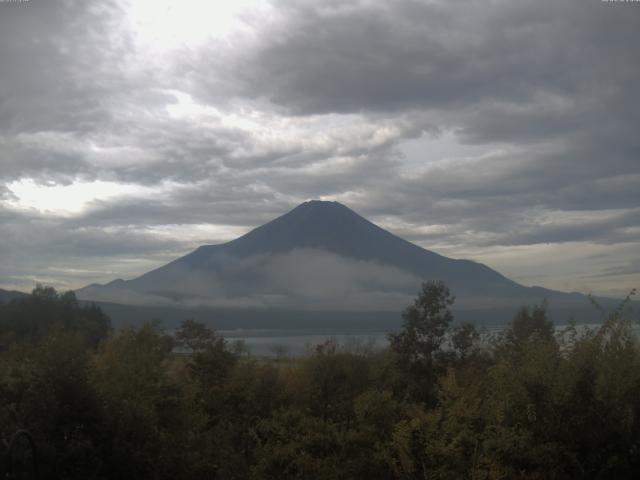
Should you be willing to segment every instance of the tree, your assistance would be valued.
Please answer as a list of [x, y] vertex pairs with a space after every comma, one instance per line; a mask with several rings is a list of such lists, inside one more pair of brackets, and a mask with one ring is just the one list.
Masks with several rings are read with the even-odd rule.
[[542, 340], [551, 340], [554, 336], [554, 329], [553, 322], [548, 319], [546, 311], [546, 303], [543, 302], [540, 306], [535, 305], [532, 307], [525, 306], [520, 308], [506, 332], [506, 338], [509, 343], [516, 346], [524, 343], [534, 336]]
[[18, 409], [37, 446], [37, 461], [42, 478], [89, 478], [101, 464], [99, 442], [101, 428], [101, 418], [100, 401], [89, 381], [90, 355], [82, 335], [59, 330], [51, 332], [38, 347], [30, 349], [21, 359], [29, 368], [28, 377], [22, 379], [28, 386], [18, 399]]
[[444, 352], [441, 348], [453, 316], [449, 308], [454, 302], [455, 298], [451, 293], [448, 287], [441, 281], [430, 281], [422, 284], [421, 290], [413, 304], [406, 308], [402, 315], [403, 319], [403, 327], [400, 333], [393, 333], [389, 335], [390, 346], [397, 356], [401, 368], [408, 376], [408, 387], [421, 400], [429, 403], [435, 400], [434, 391], [437, 375], [442, 372]]
[[35, 345], [47, 338], [51, 331], [60, 330], [70, 333], [80, 333], [87, 344], [93, 348], [97, 347], [99, 343], [107, 337], [111, 329], [110, 320], [99, 307], [94, 304], [83, 306], [78, 302], [74, 292], [70, 291], [59, 294], [54, 288], [38, 285], [33, 291], [31, 295], [24, 298], [14, 300], [8, 304], [0, 306], [0, 344], [6, 344], [25, 341]]
[[454, 350], [458, 356], [459, 359], [463, 361], [472, 353], [473, 349], [480, 337], [480, 335], [473, 324], [465, 322], [455, 328], [451, 338], [451, 342]]
[[276, 361], [280, 361], [284, 359], [286, 359], [285, 358], [289, 352], [289, 348], [284, 344], [275, 344], [270, 347], [271, 352], [275, 355]]
[[102, 448], [105, 461], [105, 478], [161, 478], [158, 472], [163, 472], [165, 478], [176, 478], [174, 469], [182, 462], [181, 445], [176, 439], [179, 429], [174, 419], [177, 409], [179, 390], [172, 383], [168, 374], [174, 340], [160, 331], [157, 324], [148, 323], [137, 329], [125, 328], [119, 330], [102, 344], [92, 363], [91, 381], [103, 407], [104, 427], [102, 434]]
[[239, 354], [226, 348], [226, 342], [221, 336], [219, 340], [209, 345], [202, 351], [194, 354], [187, 366], [192, 378], [197, 381], [201, 388], [206, 391], [214, 387], [220, 386], [226, 379], [228, 375], [239, 359]]
[[303, 406], [324, 421], [341, 422], [350, 422], [352, 418], [352, 405], [355, 398], [366, 389], [370, 376], [370, 368], [366, 357], [339, 351], [337, 341], [332, 338], [316, 346], [314, 353], [300, 362], [295, 377], [289, 385], [290, 390], [289, 394], [292, 399], [298, 398]]
[[204, 324], [191, 319], [188, 319], [183, 321], [180, 327], [175, 334], [175, 338], [178, 345], [183, 348], [188, 349], [193, 353], [204, 350], [208, 346], [217, 338], [215, 332]]

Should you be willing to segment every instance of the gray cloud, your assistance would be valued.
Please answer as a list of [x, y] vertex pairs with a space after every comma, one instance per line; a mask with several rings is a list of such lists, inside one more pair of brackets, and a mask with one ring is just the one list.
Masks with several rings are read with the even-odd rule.
[[557, 243], [583, 241], [601, 242], [606, 244], [636, 242], [640, 241], [640, 232], [632, 229], [640, 223], [640, 211], [636, 210], [628, 213], [610, 215], [603, 219], [576, 221], [569, 218], [562, 222], [524, 226], [518, 230], [514, 230], [510, 232], [492, 240], [493, 245], [523, 245], [543, 243]]
[[1, 6], [0, 25], [3, 40], [0, 48], [3, 70], [0, 91], [3, 130], [11, 132], [33, 132], [55, 130], [75, 132], [91, 130], [110, 117], [103, 107], [103, 99], [124, 83], [119, 67], [128, 39], [111, 35], [118, 9], [114, 2], [109, 1], [96, 5], [65, 0], [31, 0], [28, 5], [18, 5], [7, 2]]
[[130, 227], [110, 228], [83, 226], [72, 227], [63, 219], [49, 218], [39, 214], [13, 213], [0, 210], [0, 223], [2, 234], [0, 245], [0, 256], [3, 260], [0, 272], [3, 281], [28, 290], [38, 282], [55, 284], [62, 288], [73, 288], [95, 281], [107, 281], [118, 276], [131, 276], [147, 269], [154, 268], [190, 250], [193, 246], [189, 241], [157, 235], [144, 229], [134, 229]]
[[229, 257], [212, 259], [213, 267], [199, 272], [180, 265], [174, 265], [170, 274], [163, 280], [172, 293], [170, 298], [164, 295], [157, 279], [153, 281], [153, 291], [149, 290], [143, 279], [122, 285], [118, 284], [100, 288], [91, 287], [80, 292], [80, 298], [117, 302], [125, 301], [138, 304], [162, 304], [178, 306], [211, 305], [223, 306], [280, 307], [284, 306], [314, 310], [361, 310], [363, 305], [372, 311], [385, 310], [398, 310], [408, 303], [420, 279], [396, 268], [372, 262], [355, 260], [324, 251], [313, 249], [296, 249], [285, 254], [262, 255], [240, 259]]
[[[245, 61], [232, 63], [241, 71], [231, 70], [234, 80], [243, 80], [247, 95], [265, 97], [298, 113], [409, 110], [420, 108], [445, 108], [450, 111], [481, 103], [518, 106], [521, 114], [538, 116], [542, 114], [537, 101], [538, 95], [554, 95], [559, 105], [549, 105], [552, 114], [570, 107], [576, 110], [589, 108], [588, 104], [578, 105], [563, 100], [600, 92], [590, 103], [613, 91], [607, 85], [637, 80], [637, 66], [630, 65], [625, 54], [634, 38], [639, 14], [637, 9], [610, 8], [594, 3], [578, 5], [570, 1], [527, 2], [523, 1], [485, 3], [472, 1], [450, 3], [403, 1], [391, 5], [381, 2], [356, 2], [346, 6], [341, 2], [284, 1], [276, 3], [277, 16], [240, 58]], [[521, 108], [534, 105], [534, 110]]]
[[636, 259], [632, 259], [630, 262], [622, 265], [618, 265], [611, 267], [607, 268], [601, 273], [593, 276], [597, 277], [612, 277], [624, 275], [636, 275], [640, 273], [640, 260]]
[[[217, 224], [248, 228], [261, 224], [307, 198], [328, 197], [337, 199], [420, 244], [454, 246], [464, 251], [496, 245], [514, 246], [574, 242], [597, 245], [638, 244], [639, 116], [637, 101], [640, 69], [635, 48], [640, 12], [633, 4], [570, 1], [354, 2], [271, 1], [271, 15], [245, 14], [246, 30], [228, 41], [212, 39], [196, 47], [149, 55], [136, 44], [135, 33], [126, 30], [126, 3], [115, 0], [94, 5], [84, 2], [32, 0], [23, 4], [0, 3], [0, 225], [3, 257], [16, 259], [0, 270], [5, 285], [18, 285], [15, 280], [66, 262], [77, 270], [84, 262], [109, 273], [108, 259], [138, 259], [139, 274], [149, 265], [188, 251], [196, 240], [187, 233], [198, 224]], [[18, 179], [61, 184], [102, 180], [154, 188], [156, 193], [129, 194], [90, 202], [84, 210], [68, 219], [15, 210], [16, 195], [8, 187]], [[445, 158], [429, 145], [446, 137], [469, 148], [470, 153]], [[75, 286], [108, 275], [51, 274]], [[417, 141], [424, 153], [418, 161], [404, 158], [401, 147], [409, 141]], [[166, 226], [183, 229], [173, 240], [157, 235]], [[608, 270], [624, 263], [621, 256], [610, 258]]]

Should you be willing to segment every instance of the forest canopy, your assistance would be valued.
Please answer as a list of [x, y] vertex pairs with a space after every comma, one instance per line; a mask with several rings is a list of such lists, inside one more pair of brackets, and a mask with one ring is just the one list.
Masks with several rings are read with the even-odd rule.
[[[403, 328], [390, 336], [388, 349], [346, 348], [331, 340], [316, 346], [300, 358], [253, 358], [206, 325], [187, 319], [174, 335], [169, 335], [156, 324], [113, 330], [100, 307], [80, 305], [71, 291], [61, 294], [49, 287], [37, 287], [30, 296], [0, 306], [0, 437], [7, 438], [17, 429], [27, 429], [35, 441], [40, 478], [89, 479], [126, 478], [316, 479], [515, 478], [636, 478], [640, 471], [640, 345], [623, 305], [595, 328], [555, 327], [542, 305], [521, 308], [503, 333], [485, 336], [471, 324], [456, 324], [450, 309], [455, 297], [444, 284], [425, 282], [414, 303], [403, 312]], [[4, 475], [8, 459], [0, 456], [0, 472]]]

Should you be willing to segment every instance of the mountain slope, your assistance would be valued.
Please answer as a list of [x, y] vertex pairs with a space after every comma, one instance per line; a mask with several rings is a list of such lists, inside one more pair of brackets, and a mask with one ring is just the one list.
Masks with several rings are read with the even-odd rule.
[[[452, 287], [477, 289], [480, 282], [508, 288], [517, 285], [505, 277], [483, 265], [465, 260], [453, 260], [424, 249], [398, 237], [370, 222], [338, 202], [311, 201], [302, 204], [286, 214], [225, 245], [228, 254], [244, 257], [261, 253], [282, 253], [297, 248], [323, 249], [343, 257], [367, 261], [375, 261], [385, 265], [389, 265], [421, 275], [429, 274], [448, 282]], [[199, 249], [181, 260], [197, 268], [212, 253], [217, 246], [207, 246]]]
[[117, 280], [106, 285], [92, 285], [77, 292], [80, 298], [130, 304], [232, 307], [291, 307], [312, 310], [339, 310], [362, 311], [396, 310], [406, 305], [414, 295], [422, 281], [432, 279], [443, 280], [458, 297], [458, 304], [477, 307], [502, 307], [537, 302], [546, 298], [560, 305], [585, 301], [582, 295], [561, 293], [535, 287], [524, 287], [484, 265], [466, 260], [450, 259], [406, 241], [375, 225], [338, 202], [310, 201], [226, 244], [203, 246], [168, 264], [129, 281]]
[[0, 304], [3, 303], [7, 303], [12, 300], [17, 299], [24, 298], [28, 296], [28, 294], [22, 292], [16, 291], [7, 291], [9, 290], [0, 289]]

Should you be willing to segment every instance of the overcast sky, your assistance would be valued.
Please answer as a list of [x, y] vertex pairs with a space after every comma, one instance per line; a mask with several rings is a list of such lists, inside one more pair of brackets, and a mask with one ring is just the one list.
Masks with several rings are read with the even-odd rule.
[[227, 241], [311, 198], [338, 200], [378, 224], [422, 246], [448, 256], [478, 260], [521, 283], [569, 291], [621, 294], [640, 284], [640, 3], [592, 0], [376, 1], [215, 1], [179, 0], [103, 1], [0, 1], [0, 287], [30, 290], [38, 281], [64, 289], [140, 275], [201, 245]]

